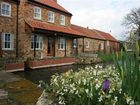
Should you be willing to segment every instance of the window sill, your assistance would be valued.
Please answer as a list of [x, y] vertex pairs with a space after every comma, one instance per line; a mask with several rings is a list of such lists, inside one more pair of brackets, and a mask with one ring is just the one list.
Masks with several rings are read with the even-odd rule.
[[1, 13], [0, 17], [8, 18], [12, 18], [12, 16], [9, 16], [3, 15]]
[[7, 49], [9, 48], [4, 48], [1, 50], [6, 51], [12, 51], [15, 50], [11, 48]]
[[65, 49], [57, 49], [60, 51], [65, 51]]
[[[44, 49], [40, 49], [36, 48], [35, 50], [38, 51], [42, 51]], [[34, 50], [35, 49], [31, 49], [33, 52]]]
[[54, 24], [56, 22], [46, 21], [49, 23]]
[[66, 24], [60, 24], [60, 26], [64, 26], [65, 28]]
[[43, 20], [40, 18], [36, 18], [34, 17], [35, 20], [41, 20], [39, 21]]
[[88, 49], [89, 49], [89, 47], [85, 47]]

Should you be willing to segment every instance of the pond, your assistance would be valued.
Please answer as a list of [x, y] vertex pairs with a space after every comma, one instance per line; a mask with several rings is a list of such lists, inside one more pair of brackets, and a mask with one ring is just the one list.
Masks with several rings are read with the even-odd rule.
[[[14, 73], [26, 79], [31, 81], [36, 84], [38, 84], [39, 81], [42, 80], [48, 83], [50, 83], [51, 76], [57, 73], [60, 74], [61, 73], [68, 72], [66, 71], [73, 69], [71, 70], [78, 71], [78, 69], [83, 68], [84, 68], [89, 65], [69, 65], [67, 66], [62, 66], [56, 67], [52, 67], [40, 69], [30, 70], [32, 69], [24, 71], [20, 72], [22, 71], [18, 72], [16, 72]], [[92, 66], [94, 66], [93, 64]]]

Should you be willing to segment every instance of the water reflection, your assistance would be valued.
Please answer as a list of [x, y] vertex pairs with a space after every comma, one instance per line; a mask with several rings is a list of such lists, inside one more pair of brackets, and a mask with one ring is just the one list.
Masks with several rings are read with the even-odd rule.
[[66, 71], [73, 69], [71, 70], [77, 71], [81, 68], [84, 68], [89, 65], [67, 65], [69, 66], [65, 66], [53, 67], [41, 69], [31, 70], [27, 70], [22, 72], [18, 72], [14, 73], [22, 77], [35, 83], [38, 84], [38, 81], [42, 80], [48, 83], [50, 83], [51, 76], [55, 74], [56, 73], [60, 74], [61, 73], [68, 72]]

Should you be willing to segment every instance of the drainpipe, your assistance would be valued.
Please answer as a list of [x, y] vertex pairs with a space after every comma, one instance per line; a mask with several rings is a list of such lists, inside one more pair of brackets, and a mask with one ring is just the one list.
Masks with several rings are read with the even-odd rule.
[[18, 28], [19, 20], [18, 21], [19, 17], [19, 2], [21, 1], [18, 0], [17, 3], [17, 9], [16, 13], [17, 11], [16, 24], [16, 56], [18, 59], [19, 55], [19, 51], [18, 53], [19, 49], [19, 45], [18, 47], [19, 44], [19, 40], [18, 42], [19, 38], [19, 28], [18, 30], [19, 26]]

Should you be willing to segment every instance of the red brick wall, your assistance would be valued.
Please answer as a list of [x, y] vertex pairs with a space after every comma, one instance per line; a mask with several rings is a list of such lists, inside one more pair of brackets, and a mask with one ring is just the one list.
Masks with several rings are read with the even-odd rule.
[[[26, 58], [30, 57], [34, 57], [34, 52], [35, 51], [31, 50], [31, 42], [32, 28], [29, 27], [25, 22], [25, 20], [33, 20], [47, 23], [48, 24], [56, 25], [62, 27], [70, 27], [70, 22], [71, 16], [68, 15], [64, 13], [54, 10], [50, 8], [39, 5], [34, 3], [28, 2], [26, 1], [28, 0], [22, 0], [19, 7], [19, 14], [20, 12], [19, 17], [19, 49], [20, 53], [19, 51], [20, 56], [22, 56]], [[39, 33], [43, 38], [43, 50], [40, 50], [36, 51], [37, 57], [41, 57], [42, 54], [45, 59], [47, 56], [48, 37], [48, 35], [52, 36], [53, 35], [47, 32], [45, 33]], [[34, 12], [33, 10], [35, 6], [37, 6], [41, 8], [42, 14], [41, 12], [42, 16], [42, 18], [43, 19], [39, 20], [34, 19]], [[49, 11], [51, 11], [55, 12], [55, 23], [49, 23], [47, 17], [47, 13]], [[63, 57], [64, 55], [64, 51], [62, 51], [58, 50], [58, 46], [57, 39], [56, 37], [56, 46], [55, 44], [56, 51], [55, 49], [56, 53], [55, 55], [58, 57]], [[60, 26], [60, 14], [62, 14], [66, 16], [66, 26]], [[67, 41], [69, 47], [66, 48], [68, 49], [67, 51], [67, 55], [70, 55], [70, 51], [68, 50], [72, 50], [71, 49], [70, 43], [72, 42], [71, 39], [68, 39], [68, 43]], [[54, 33], [53, 34], [54, 36]]]
[[72, 64], [77, 60], [74, 58], [59, 58], [57, 59], [51, 59], [41, 60], [33, 61], [29, 61], [27, 62], [29, 67], [30, 68], [34, 69], [35, 68], [43, 68], [48, 67], [61, 65], [66, 64]]
[[7, 71], [14, 70], [18, 70], [16, 71], [20, 70], [24, 70], [24, 63], [8, 63], [10, 64], [5, 64], [5, 70]]
[[[61, 27], [60, 22], [60, 15], [64, 15], [65, 16], [66, 24], [64, 27], [70, 27], [70, 24], [71, 16], [66, 14], [62, 12], [60, 12], [56, 10], [49, 8], [46, 6], [45, 7], [37, 4], [35, 3], [27, 2], [25, 6], [25, 11], [24, 9], [25, 13], [25, 17], [24, 18], [28, 20], [32, 19], [33, 20], [44, 22], [48, 23], [49, 24], [56, 25]], [[36, 6], [41, 8], [41, 18], [42, 16], [41, 20], [34, 19], [34, 7]], [[48, 22], [48, 18], [47, 14], [50, 10], [51, 11], [55, 13], [55, 22], [53, 23]]]
[[[14, 42], [15, 44], [16, 32], [16, 20], [17, 14], [16, 10], [17, 10], [16, 2], [15, 2], [12, 0], [0, 0], [0, 4], [3, 2], [9, 3], [11, 6], [11, 17], [1, 16], [1, 12], [0, 15], [0, 23], [1, 21], [0, 26], [0, 32], [4, 32], [13, 34], [14, 36]], [[2, 56], [5, 57], [10, 57], [15, 56], [15, 46], [16, 46], [14, 43], [14, 50], [3, 50], [2, 53], [3, 51]]]
[[109, 42], [109, 46], [107, 46], [107, 41], [105, 42], [106, 48], [106, 53], [111, 53], [120, 51], [119, 50], [119, 43], [118, 42], [110, 41]]

